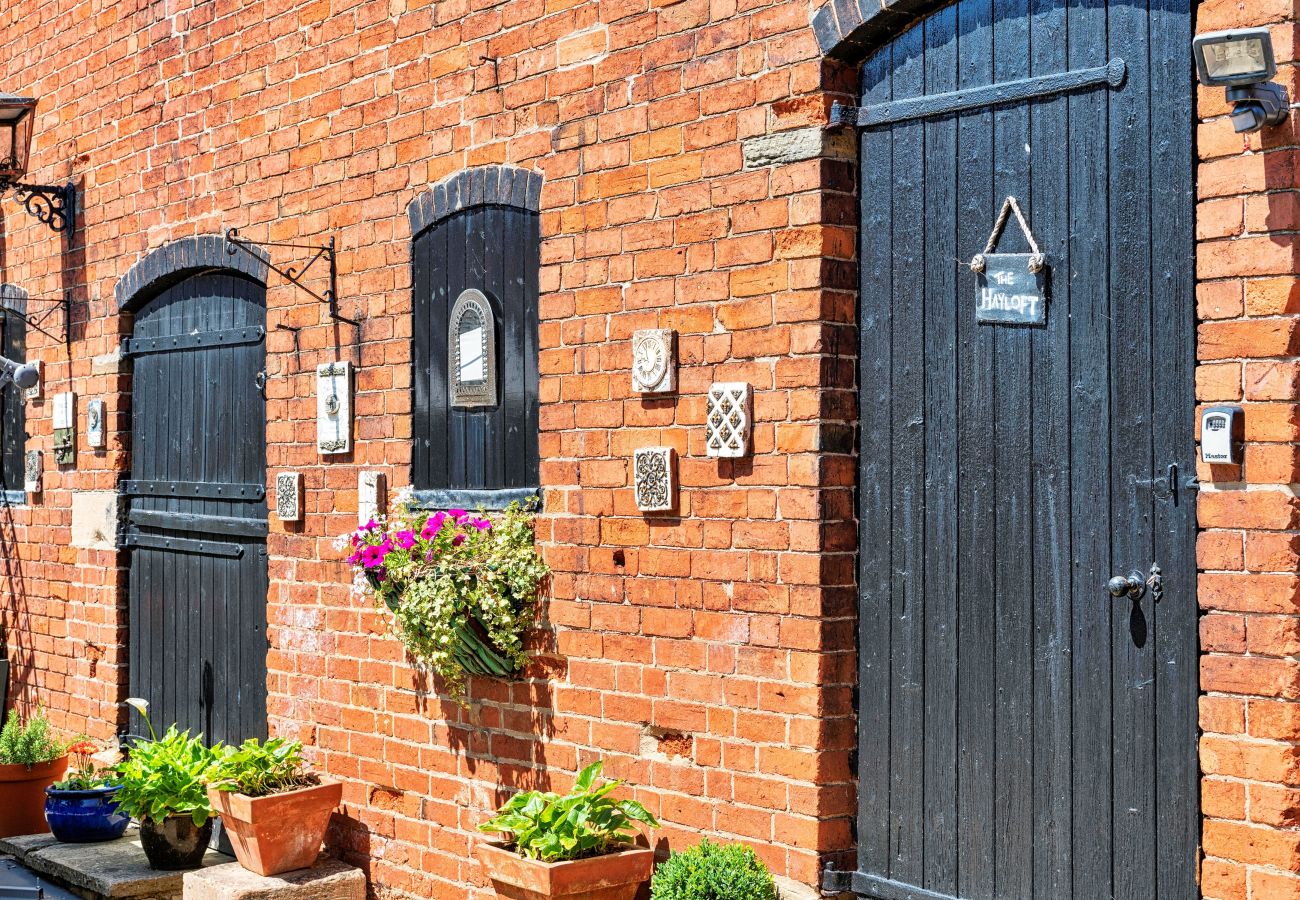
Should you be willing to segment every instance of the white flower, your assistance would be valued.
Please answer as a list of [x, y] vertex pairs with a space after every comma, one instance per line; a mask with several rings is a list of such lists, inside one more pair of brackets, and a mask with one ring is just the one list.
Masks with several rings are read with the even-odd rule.
[[142, 715], [147, 716], [149, 705], [148, 701], [142, 698], [127, 698], [125, 703], [135, 709]]

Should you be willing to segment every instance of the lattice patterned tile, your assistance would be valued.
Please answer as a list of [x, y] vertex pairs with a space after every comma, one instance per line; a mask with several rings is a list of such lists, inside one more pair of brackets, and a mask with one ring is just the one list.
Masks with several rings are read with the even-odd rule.
[[301, 472], [283, 472], [276, 475], [276, 501], [277, 517], [283, 522], [297, 522], [302, 520], [303, 516], [302, 488], [303, 484], [303, 477]]
[[752, 389], [748, 383], [736, 382], [719, 382], [711, 385], [708, 395], [706, 415], [706, 454], [711, 457], [737, 458], [749, 455], [752, 423]]

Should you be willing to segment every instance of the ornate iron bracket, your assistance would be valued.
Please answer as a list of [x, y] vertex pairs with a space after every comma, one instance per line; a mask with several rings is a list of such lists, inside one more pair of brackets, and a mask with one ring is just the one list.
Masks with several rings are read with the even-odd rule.
[[76, 204], [76, 188], [72, 182], [62, 185], [38, 185], [0, 181], [0, 195], [12, 189], [16, 200], [22, 203], [27, 212], [48, 226], [54, 231], [60, 233], [71, 230], [75, 222]]
[[[319, 302], [327, 305], [331, 319], [359, 327], [360, 321], [342, 316], [338, 310], [337, 285], [337, 264], [335, 239], [332, 235], [327, 243], [323, 245], [283, 242], [254, 242], [240, 236], [237, 228], [231, 228], [226, 232], [227, 254], [234, 255], [238, 250], [247, 253], [264, 263], [291, 283]], [[304, 278], [315, 263], [322, 258], [326, 259], [329, 270], [329, 287], [321, 294], [304, 284]], [[270, 257], [269, 248], [313, 251], [304, 265], [278, 266]]]
[[[5, 298], [0, 295], [0, 308], [11, 314], [23, 319], [27, 326], [40, 332], [55, 341], [67, 344], [69, 339], [72, 299], [72, 292], [64, 292], [59, 298], [54, 295], [25, 296], [25, 301], [52, 301], [53, 305], [38, 316], [29, 312], [20, 313], [5, 304]], [[62, 311], [62, 329], [58, 332], [52, 331], [46, 324], [54, 314]]]

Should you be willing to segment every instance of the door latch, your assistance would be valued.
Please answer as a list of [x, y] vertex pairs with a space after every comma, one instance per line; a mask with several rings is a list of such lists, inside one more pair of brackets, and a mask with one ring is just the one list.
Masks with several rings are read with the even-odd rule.
[[1119, 575], [1113, 577], [1108, 581], [1107, 586], [1110, 595], [1115, 598], [1127, 597], [1134, 601], [1140, 600], [1149, 590], [1154, 601], [1159, 603], [1163, 596], [1163, 579], [1160, 567], [1153, 563], [1145, 580], [1140, 573], [1135, 571], [1127, 576]]

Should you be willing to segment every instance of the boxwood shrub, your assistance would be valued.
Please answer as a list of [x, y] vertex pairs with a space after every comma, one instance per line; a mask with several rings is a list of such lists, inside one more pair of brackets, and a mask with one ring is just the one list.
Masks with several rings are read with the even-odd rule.
[[686, 850], [674, 853], [655, 870], [651, 886], [651, 900], [777, 900], [777, 893], [772, 875], [751, 847], [743, 844], [718, 845], [706, 839], [699, 844]]

